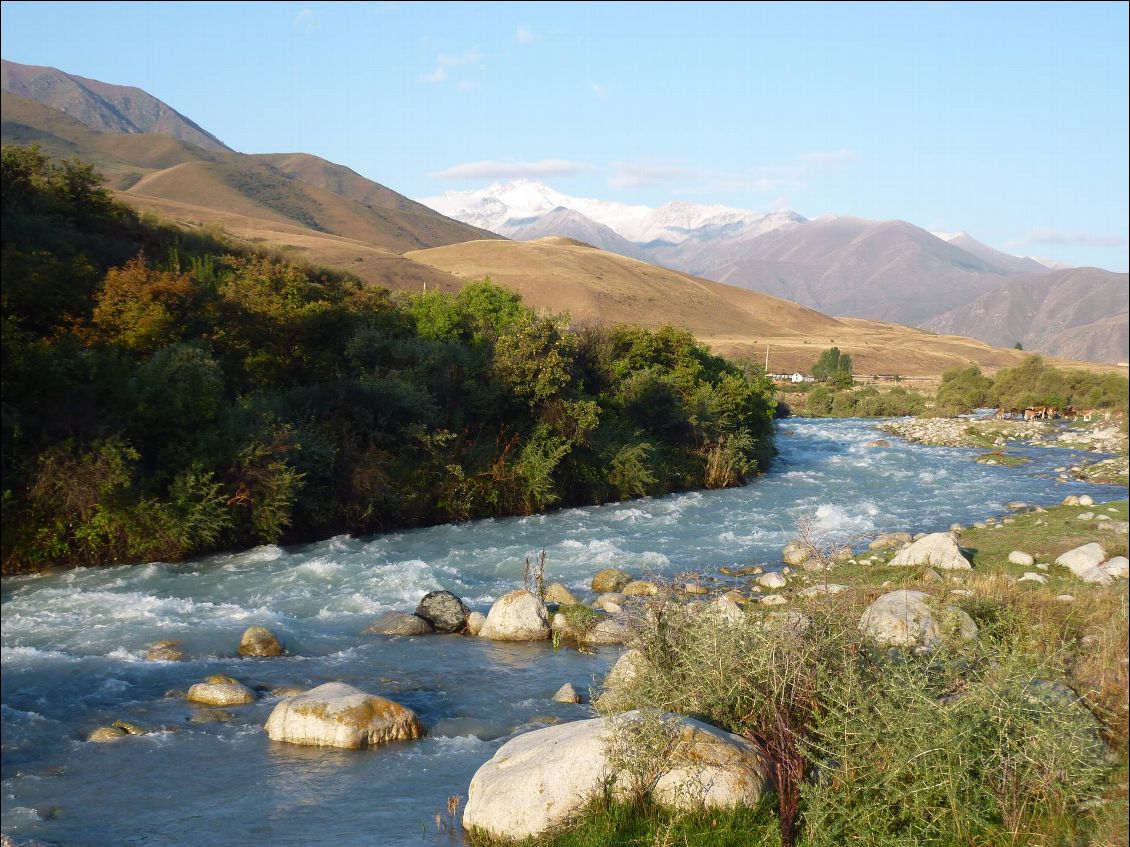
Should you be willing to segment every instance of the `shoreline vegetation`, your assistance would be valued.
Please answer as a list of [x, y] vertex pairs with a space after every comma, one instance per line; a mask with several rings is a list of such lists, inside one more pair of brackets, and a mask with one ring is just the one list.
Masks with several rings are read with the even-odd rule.
[[619, 327], [570, 329], [566, 317], [538, 315], [515, 295], [486, 282], [470, 283], [456, 296], [436, 292], [392, 295], [339, 271], [302, 266], [270, 254], [241, 249], [212, 235], [161, 225], [113, 200], [92, 167], [75, 159], [53, 164], [37, 147], [3, 149], [3, 420], [2, 573], [34, 572], [53, 566], [168, 561], [225, 549], [496, 516], [529, 514], [560, 506], [586, 505], [692, 489], [738, 486], [768, 465], [773, 455], [773, 387], [765, 377], [715, 356], [683, 329]]
[[[523, 735], [525, 753], [506, 767], [522, 771], [508, 782], [494, 782], [491, 760], [473, 779], [464, 821], [471, 846], [596, 847], [596, 845], [1127, 845], [1127, 501], [1098, 504], [1070, 497], [1064, 506], [1033, 508], [1011, 503], [1012, 512], [932, 536], [857, 538], [849, 555], [833, 539], [815, 539], [800, 525], [772, 603], [753, 578], [699, 575], [693, 585], [712, 585], [710, 592], [690, 591], [679, 582], [659, 586], [657, 594], [623, 598], [614, 617], [628, 624], [627, 650], [592, 696], [596, 712], [605, 720], [603, 771], [591, 764], [589, 792], [563, 818], [559, 809], [540, 809], [539, 780], [574, 778], [542, 760], [550, 756], [572, 774], [588, 761], [565, 743], [547, 744]], [[770, 789], [754, 803], [734, 799], [736, 764], [718, 753], [679, 744], [685, 715], [754, 743]], [[955, 541], [950, 557], [921, 553], [942, 535]], [[700, 792], [692, 802], [671, 799], [671, 779]], [[1076, 557], [1097, 547], [1106, 568], [1082, 565]], [[507, 835], [517, 825], [531, 836]]]

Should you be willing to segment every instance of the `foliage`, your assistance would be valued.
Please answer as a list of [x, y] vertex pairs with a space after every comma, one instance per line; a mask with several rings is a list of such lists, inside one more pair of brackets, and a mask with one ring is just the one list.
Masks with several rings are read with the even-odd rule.
[[838, 347], [834, 347], [822, 352], [812, 369], [812, 374], [819, 383], [830, 383], [836, 388], [844, 388], [852, 386], [852, 363], [851, 356], [840, 351]]
[[884, 392], [869, 387], [835, 391], [824, 385], [816, 385], [809, 390], [804, 399], [803, 411], [806, 416], [819, 417], [899, 417], [920, 414], [926, 409], [926, 398], [919, 393], [899, 386]]
[[542, 510], [695, 488], [740, 485], [772, 459], [772, 385], [762, 376], [714, 356], [683, 329], [618, 327], [571, 331], [565, 317], [540, 315], [489, 281], [467, 284], [457, 296], [436, 292], [394, 295], [339, 273], [232, 246], [207, 233], [189, 233], [143, 218], [115, 202], [90, 167], [77, 161], [53, 163], [38, 148], [3, 148], [2, 315], [3, 560], [5, 572], [72, 563], [177, 559], [211, 549]]
[[1115, 408], [1126, 410], [1130, 386], [1125, 377], [1115, 373], [1099, 374], [1086, 371], [1058, 368], [1050, 365], [1039, 356], [1028, 356], [1019, 366], [1001, 370], [990, 379], [974, 366], [950, 371], [943, 375], [937, 398], [937, 413], [945, 415], [961, 414], [989, 405], [1009, 409], [1023, 409], [1027, 407], [1047, 405], [1062, 408], [1072, 406], [1078, 409]]

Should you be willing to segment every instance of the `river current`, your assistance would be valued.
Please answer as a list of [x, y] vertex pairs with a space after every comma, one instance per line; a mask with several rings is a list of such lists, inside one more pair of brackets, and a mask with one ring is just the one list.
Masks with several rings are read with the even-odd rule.
[[[358, 634], [374, 616], [389, 609], [411, 611], [425, 592], [446, 587], [484, 613], [494, 599], [521, 584], [524, 557], [547, 552], [547, 576], [585, 597], [592, 574], [608, 566], [668, 577], [684, 571], [715, 573], [720, 566], [777, 565], [796, 518], [814, 514], [819, 530], [847, 535], [896, 530], [932, 531], [1002, 513], [1011, 499], [1046, 505], [1083, 492], [1102, 502], [1126, 496], [1118, 487], [1056, 481], [1054, 469], [1082, 455], [1065, 449], [1023, 448], [1033, 463], [1014, 468], [977, 465], [978, 450], [922, 447], [891, 438], [889, 447], [868, 447], [881, 434], [863, 420], [787, 420], [778, 425], [780, 456], [770, 472], [744, 488], [557, 511], [541, 516], [480, 521], [360, 538], [341, 536], [297, 547], [267, 546], [179, 563], [77, 570], [2, 580], [2, 832], [70, 847], [272, 845], [355, 847], [459, 844], [458, 830], [437, 829], [436, 816], [505, 740], [550, 718], [573, 720], [591, 716], [589, 706], [554, 703], [550, 696], [566, 681], [582, 691], [594, 685], [618, 654], [616, 647], [585, 654], [544, 644], [503, 644], [459, 636], [392, 638]], [[414, 708], [429, 732], [425, 739], [366, 751], [315, 750], [268, 741], [262, 727], [277, 699], [265, 693], [255, 705], [231, 708], [230, 722], [193, 722], [197, 707], [164, 695], [215, 673], [229, 674], [260, 690], [344, 681]], [[243, 629], [255, 623], [272, 628], [290, 651], [284, 658], [240, 659], [235, 652]], [[119, 718], [166, 730], [104, 744], [84, 743], [87, 732]], [[168, 638], [181, 639], [191, 661], [145, 662], [145, 645]]]

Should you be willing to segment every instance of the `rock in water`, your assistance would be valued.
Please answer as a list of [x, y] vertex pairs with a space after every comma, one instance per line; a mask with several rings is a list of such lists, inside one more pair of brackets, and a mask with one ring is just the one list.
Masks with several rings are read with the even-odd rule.
[[437, 632], [446, 633], [462, 632], [466, 627], [467, 618], [470, 611], [460, 598], [447, 590], [429, 592], [420, 601], [415, 612], [417, 616], [429, 622]]
[[485, 624], [487, 617], [480, 612], [474, 611], [469, 614], [467, 621], [467, 631], [470, 636], [480, 636], [482, 628]]
[[424, 730], [414, 711], [392, 701], [366, 693], [347, 684], [334, 682], [323, 684], [303, 694], [284, 700], [275, 706], [266, 724], [267, 733], [271, 740], [310, 746], [325, 746], [352, 749], [377, 746], [392, 741], [415, 739], [424, 736]]
[[491, 608], [479, 635], [490, 640], [509, 641], [529, 641], [546, 640], [550, 638], [550, 629], [547, 609], [542, 601], [524, 589], [518, 589], [507, 594], [497, 600]]
[[544, 601], [548, 603], [555, 603], [561, 606], [569, 606], [576, 605], [577, 601], [575, 597], [566, 586], [559, 582], [554, 582], [545, 589]]
[[592, 579], [591, 586], [593, 591], [599, 593], [618, 592], [631, 581], [631, 576], [623, 570], [608, 568], [598, 572]]
[[250, 626], [243, 634], [239, 647], [239, 655], [246, 657], [274, 657], [283, 655], [285, 650], [275, 635], [267, 628], [260, 626]]
[[191, 702], [212, 706], [227, 706], [249, 704], [255, 702], [255, 695], [250, 688], [228, 678], [223, 678], [231, 681], [212, 681], [213, 677], [207, 681], [190, 686], [185, 698]]
[[97, 743], [103, 743], [115, 741], [129, 734], [125, 730], [118, 727], [110, 726], [103, 726], [95, 729], [87, 736], [86, 741]]
[[883, 646], [936, 648], [948, 634], [967, 640], [976, 639], [978, 631], [975, 623], [964, 611], [952, 606], [946, 606], [936, 611], [930, 604], [931, 596], [923, 592], [908, 590], [897, 590], [879, 597], [864, 613], [859, 624], [860, 631]]
[[553, 696], [553, 700], [557, 702], [573, 704], [577, 704], [581, 702], [581, 698], [571, 683], [565, 683]]
[[393, 611], [380, 614], [364, 631], [365, 634], [372, 634], [402, 636], [412, 636], [432, 633], [434, 629], [430, 622], [417, 615]]
[[889, 564], [893, 567], [904, 566], [927, 566], [945, 570], [971, 570], [971, 564], [962, 554], [953, 534], [948, 532], [940, 532], [927, 535], [898, 552]]
[[181, 642], [177, 640], [163, 640], [150, 644], [144, 657], [150, 661], [183, 661], [187, 657], [181, 649]]
[[[474, 775], [469, 787], [462, 825], [499, 839], [518, 840], [542, 834], [563, 823], [601, 794], [613, 768], [608, 756], [609, 741], [640, 717], [636, 711], [606, 720], [602, 718], [578, 721], [525, 733], [504, 744]], [[659, 778], [651, 795], [660, 804], [680, 808], [754, 806], [770, 788], [768, 765], [754, 746], [744, 739], [689, 717], [667, 716], [674, 740], [670, 769]]]

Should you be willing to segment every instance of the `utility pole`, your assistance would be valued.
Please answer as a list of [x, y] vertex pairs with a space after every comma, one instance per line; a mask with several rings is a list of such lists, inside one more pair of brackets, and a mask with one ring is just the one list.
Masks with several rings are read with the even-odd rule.
[[767, 344], [766, 350], [765, 367], [765, 372], [767, 376], [769, 372], [769, 345]]

